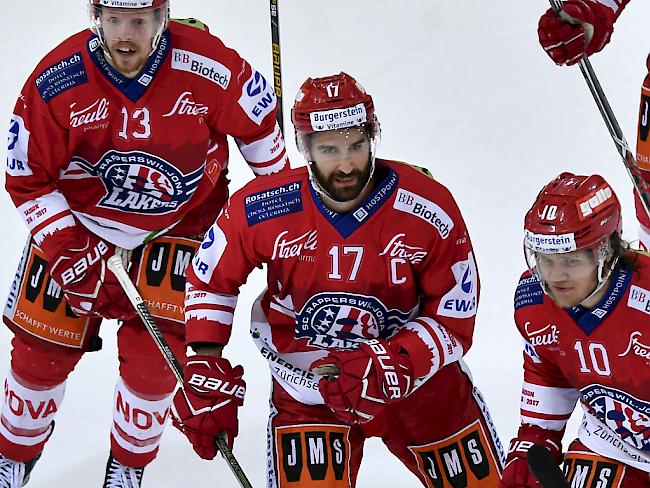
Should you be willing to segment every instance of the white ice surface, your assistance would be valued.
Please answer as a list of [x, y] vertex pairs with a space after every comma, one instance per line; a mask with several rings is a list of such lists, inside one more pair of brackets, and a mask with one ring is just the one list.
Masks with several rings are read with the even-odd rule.
[[[505, 444], [517, 429], [521, 368], [521, 345], [512, 320], [512, 294], [524, 264], [521, 247], [523, 216], [541, 187], [564, 169], [583, 174], [597, 172], [609, 180], [623, 202], [626, 238], [637, 238], [629, 180], [578, 69], [556, 68], [540, 49], [535, 32], [538, 18], [548, 6], [544, 1], [466, 0], [448, 1], [330, 0], [326, 1], [280, 0], [285, 119], [289, 129], [288, 146], [294, 167], [302, 163], [293, 143], [288, 114], [295, 92], [306, 76], [322, 76], [343, 70], [355, 76], [374, 97], [384, 136], [379, 155], [427, 166], [454, 194], [464, 214], [475, 246], [482, 283], [482, 292], [473, 347], [467, 357], [475, 379], [487, 399]], [[69, 380], [65, 403], [57, 418], [57, 428], [33, 474], [29, 488], [100, 486], [107, 456], [113, 386], [117, 368], [113, 322], [103, 327], [104, 351], [87, 355]], [[0, 113], [7, 121], [21, 87], [38, 60], [63, 39], [87, 25], [84, 0], [4, 0], [0, 25]], [[235, 453], [256, 487], [264, 487], [267, 404], [269, 377], [267, 367], [249, 337], [247, 319], [251, 301], [263, 287], [264, 275], [257, 271], [243, 288], [228, 357], [245, 364], [248, 392]], [[645, 1], [632, 2], [617, 25], [611, 46], [591, 59], [628, 140], [634, 142], [640, 84], [645, 74], [650, 6]], [[272, 80], [268, 2], [261, 0], [217, 1], [173, 0], [172, 7], [174, 17], [197, 17]], [[199, 461], [184, 438], [171, 427], [165, 434], [158, 459], [145, 470], [145, 487], [236, 487], [223, 461]], [[418, 486], [417, 480], [389, 454], [378, 439], [367, 442], [358, 485], [362, 487], [389, 486]], [[5, 192], [1, 192], [0, 296], [6, 296], [27, 231]], [[234, 148], [230, 167], [235, 189], [252, 176]], [[10, 333], [0, 326], [0, 375], [8, 368]], [[575, 432], [575, 418], [569, 431]]]

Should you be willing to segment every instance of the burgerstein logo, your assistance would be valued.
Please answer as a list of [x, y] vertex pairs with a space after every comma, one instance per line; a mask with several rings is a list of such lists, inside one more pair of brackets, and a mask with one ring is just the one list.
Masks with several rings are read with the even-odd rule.
[[121, 152], [110, 150], [94, 165], [80, 158], [74, 158], [72, 162], [78, 165], [90, 174], [101, 179], [108, 193], [97, 205], [104, 208], [118, 209], [130, 213], [159, 215], [175, 211], [192, 196], [197, 187], [204, 169], [202, 166], [190, 174], [183, 174], [175, 167], [159, 157], [139, 151]]
[[396, 329], [404, 325], [410, 319], [411, 311], [405, 312], [394, 309], [389, 310], [381, 301], [374, 297], [338, 292], [318, 293], [307, 300], [296, 318], [296, 338], [307, 338], [310, 345], [322, 348], [355, 349], [359, 347], [360, 343], [373, 338], [386, 338], [391, 337]]
[[312, 128], [316, 131], [325, 131], [361, 125], [367, 120], [366, 108], [362, 102], [352, 107], [315, 112], [310, 113], [310, 117]]

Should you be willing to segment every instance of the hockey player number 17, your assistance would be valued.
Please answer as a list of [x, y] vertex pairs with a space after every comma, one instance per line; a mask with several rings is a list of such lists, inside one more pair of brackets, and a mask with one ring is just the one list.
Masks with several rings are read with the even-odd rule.
[[[611, 371], [607, 351], [604, 345], [599, 343], [589, 343], [588, 349], [590, 362], [593, 369], [598, 375], [605, 376], [611, 376]], [[587, 360], [583, 346], [582, 341], [576, 341], [574, 348], [578, 354], [580, 362], [580, 371], [583, 373], [591, 373], [592, 371], [587, 364]]]
[[[342, 246], [342, 254], [347, 255], [354, 254], [354, 262], [348, 276], [347, 281], [355, 281], [359, 270], [363, 254], [364, 248], [360, 246]], [[330, 249], [328, 253], [331, 257], [331, 270], [328, 276], [329, 279], [336, 280], [343, 280], [342, 276], [340, 272], [340, 264], [341, 246], [337, 245], [333, 245]]]
[[122, 107], [122, 127], [118, 134], [118, 136], [128, 141], [129, 136], [128, 133], [129, 119], [136, 121], [138, 126], [136, 130], [131, 133], [131, 136], [136, 139], [145, 139], [149, 138], [151, 134], [150, 117], [149, 109], [146, 107], [134, 110], [132, 114], [129, 114], [128, 110], [124, 107]]

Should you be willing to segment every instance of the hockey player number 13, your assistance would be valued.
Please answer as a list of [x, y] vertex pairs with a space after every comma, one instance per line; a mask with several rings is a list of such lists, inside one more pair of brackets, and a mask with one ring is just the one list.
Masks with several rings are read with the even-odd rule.
[[126, 107], [122, 107], [122, 127], [118, 134], [118, 136], [128, 141], [129, 136], [128, 131], [130, 119], [136, 121], [137, 127], [131, 134], [132, 137], [136, 139], [145, 139], [149, 138], [151, 134], [150, 117], [150, 113], [148, 108], [144, 107], [140, 109], [135, 109], [130, 115]]

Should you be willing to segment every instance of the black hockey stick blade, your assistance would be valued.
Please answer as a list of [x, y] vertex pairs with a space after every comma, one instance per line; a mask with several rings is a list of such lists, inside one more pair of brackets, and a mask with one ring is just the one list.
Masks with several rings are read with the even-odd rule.
[[529, 467], [531, 471], [535, 476], [543, 488], [569, 488], [569, 485], [560, 468], [548, 449], [540, 445], [534, 445], [529, 449], [527, 458]]

